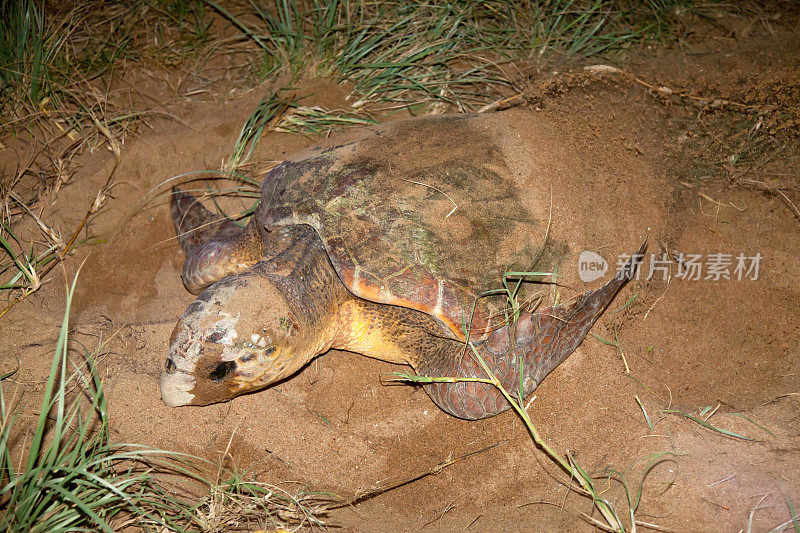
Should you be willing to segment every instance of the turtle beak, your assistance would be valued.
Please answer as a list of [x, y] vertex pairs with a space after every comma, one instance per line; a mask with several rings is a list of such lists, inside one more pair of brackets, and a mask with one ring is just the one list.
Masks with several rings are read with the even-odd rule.
[[194, 388], [194, 379], [185, 373], [178, 370], [174, 362], [170, 359], [168, 359], [164, 370], [161, 375], [160, 382], [160, 389], [162, 401], [169, 407], [176, 407], [190, 404], [194, 398], [193, 394], [189, 392]]
[[235, 376], [238, 365], [233, 361], [219, 361], [219, 355], [210, 350], [212, 353], [206, 357], [211, 361], [200, 360], [192, 372], [181, 369], [171, 358], [167, 360], [161, 375], [159, 383], [162, 401], [168, 406], [173, 407], [190, 405], [201, 406], [227, 401], [243, 392], [230, 380]]

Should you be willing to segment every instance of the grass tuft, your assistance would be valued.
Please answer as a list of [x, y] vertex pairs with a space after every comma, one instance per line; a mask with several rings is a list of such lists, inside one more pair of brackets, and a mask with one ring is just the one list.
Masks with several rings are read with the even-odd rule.
[[[157, 0], [145, 6], [136, 2], [107, 2], [49, 3], [32, 0], [0, 1], [0, 149], [12, 149], [21, 155], [13, 172], [0, 169], [0, 290], [10, 292], [12, 303], [0, 312], [0, 317], [15, 303], [37, 289], [45, 280], [45, 275], [67, 252], [74, 240], [67, 244], [41, 220], [40, 201], [44, 195], [53, 204], [59, 189], [71, 180], [73, 158], [82, 152], [105, 147], [118, 156], [125, 136], [148, 113], [135, 110], [136, 91], [132, 89], [111, 89], [126, 64], [135, 60], [165, 58], [179, 49], [184, 53], [207, 38], [208, 22], [205, 3], [189, 0]], [[18, 226], [26, 219], [35, 223], [34, 230], [27, 233]], [[44, 242], [35, 235], [37, 225], [45, 235]]]
[[329, 133], [334, 129], [346, 126], [363, 126], [375, 124], [375, 120], [363, 114], [345, 110], [330, 110], [320, 106], [302, 106], [293, 95], [286, 97], [280, 95], [280, 91], [273, 91], [257, 105], [256, 109], [247, 119], [234, 145], [233, 153], [226, 163], [226, 168], [232, 171], [241, 167], [248, 163], [256, 150], [261, 136], [268, 131], [324, 135]]
[[242, 128], [234, 145], [234, 150], [232, 155], [225, 164], [226, 169], [233, 170], [242, 166], [249, 160], [255, 150], [262, 135], [290, 108], [299, 105], [291, 98], [284, 98], [278, 95], [279, 91], [274, 91], [260, 102], [253, 113], [249, 116]]
[[[662, 6], [655, 3], [630, 5], [611, 0], [560, 0], [533, 4], [524, 1], [474, 0], [435, 2], [420, 0], [408, 2], [357, 2], [333, 0], [278, 0], [251, 2], [249, 12], [235, 14], [213, 0], [204, 0], [256, 44], [263, 57], [258, 69], [264, 78], [285, 72], [292, 81], [302, 74], [327, 77], [351, 83], [350, 110], [337, 116], [322, 110], [326, 122], [321, 127], [307, 120], [283, 127], [284, 131], [318, 133], [332, 127], [370, 119], [367, 110], [378, 111], [408, 109], [414, 112], [476, 111], [520, 95], [516, 79], [520, 77], [513, 64], [536, 58], [594, 56], [613, 52], [650, 38], [660, 26]], [[280, 107], [273, 94], [258, 106], [248, 123], [263, 124], [273, 119], [265, 117]], [[265, 131], [258, 127], [247, 135], [248, 142], [238, 143], [233, 163], [242, 158], [240, 152], [252, 153], [254, 133]]]
[[17, 416], [10, 411], [0, 382], [0, 451], [0, 527], [5, 531], [38, 532], [89, 529], [113, 532], [130, 523], [171, 527], [191, 518], [186, 512], [187, 504], [168, 494], [152, 473], [153, 468], [189, 476], [194, 475], [182, 462], [184, 456], [135, 445], [114, 444], [110, 442], [106, 402], [101, 382], [94, 369], [96, 354], [85, 352], [83, 367], [74, 364], [68, 357], [69, 307], [75, 287], [74, 280], [67, 297], [67, 306], [33, 435], [21, 458], [24, 468], [17, 468], [11, 451], [18, 443]]
[[374, 119], [363, 117], [355, 113], [344, 110], [330, 110], [320, 106], [299, 106], [294, 108], [277, 123], [275, 130], [280, 132], [325, 135], [338, 128], [348, 126], [365, 126], [377, 123]]
[[195, 509], [197, 520], [202, 531], [222, 531], [239, 530], [246, 524], [260, 528], [269, 527], [278, 529], [290, 525], [296, 528], [309, 527], [326, 527], [325, 517], [329, 508], [338, 501], [329, 493], [308, 492], [300, 486], [294, 490], [259, 482], [247, 481], [238, 474], [234, 474], [230, 479], [213, 487], [209, 495], [203, 499]]

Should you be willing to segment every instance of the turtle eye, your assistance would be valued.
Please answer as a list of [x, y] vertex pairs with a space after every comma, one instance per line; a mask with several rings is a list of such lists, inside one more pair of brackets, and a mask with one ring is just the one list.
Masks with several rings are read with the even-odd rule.
[[225, 336], [224, 332], [220, 331], [216, 330], [218, 331], [213, 331], [206, 339], [207, 342], [215, 343], [219, 343], [219, 341], [223, 339]]
[[236, 370], [237, 364], [233, 361], [225, 361], [217, 364], [215, 368], [210, 372], [209, 377], [213, 382], [218, 383], [222, 381], [232, 373]]

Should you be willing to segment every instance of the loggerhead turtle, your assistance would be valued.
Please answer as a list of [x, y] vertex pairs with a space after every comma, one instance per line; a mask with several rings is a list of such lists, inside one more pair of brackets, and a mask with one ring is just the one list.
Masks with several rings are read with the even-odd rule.
[[[533, 177], [519, 171], [515, 158], [522, 157], [485, 116], [456, 115], [404, 120], [368, 129], [366, 135], [353, 142], [307, 151], [277, 166], [263, 178], [261, 202], [244, 230], [230, 220], [218, 220], [189, 194], [173, 189], [171, 210], [181, 245], [187, 256], [181, 276], [188, 291], [201, 294], [189, 305], [172, 333], [169, 353], [160, 381], [162, 399], [168, 406], [203, 405], [227, 400], [287, 378], [317, 356], [331, 349], [348, 350], [393, 363], [408, 364], [421, 376], [486, 377], [466, 343], [471, 342], [508, 391], [518, 391], [522, 381], [525, 397], [580, 345], [595, 320], [634, 273], [646, 245], [608, 283], [557, 305], [523, 313], [511, 321], [503, 310], [507, 298], [481, 296], [500, 286], [504, 271], [530, 268], [543, 256], [555, 263], [565, 255], [566, 245], [538, 249], [527, 243], [541, 243], [547, 232], [547, 222], [538, 218], [524, 187]], [[438, 407], [457, 417], [473, 420], [492, 416], [511, 407], [495, 386], [476, 382], [428, 383], [423, 387]]]

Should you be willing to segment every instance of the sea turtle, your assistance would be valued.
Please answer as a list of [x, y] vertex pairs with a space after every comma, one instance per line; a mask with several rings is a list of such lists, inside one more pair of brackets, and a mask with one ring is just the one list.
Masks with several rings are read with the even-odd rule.
[[[536, 176], [520, 171], [521, 145], [534, 141], [499, 135], [490, 117], [458, 115], [410, 119], [373, 127], [355, 141], [311, 149], [275, 167], [263, 179], [261, 201], [244, 230], [232, 221], [217, 219], [188, 193], [173, 189], [171, 209], [181, 245], [187, 256], [182, 275], [186, 288], [200, 296], [185, 310], [171, 337], [169, 353], [160, 381], [162, 399], [168, 406], [203, 405], [227, 400], [289, 377], [314, 358], [331, 349], [348, 350], [393, 363], [410, 364], [419, 376], [486, 378], [469, 343], [513, 395], [522, 386], [526, 396], [582, 342], [591, 326], [635, 271], [645, 246], [605, 285], [553, 306], [509, 314], [507, 295], [485, 296], [486, 291], [498, 292], [505, 271], [530, 269], [540, 258], [555, 264], [567, 253], [566, 244], [541, 245], [548, 233], [548, 221], [531, 208], [526, 186]], [[490, 417], [510, 407], [494, 385], [472, 381], [424, 384], [427, 394], [446, 412], [466, 420]]]

